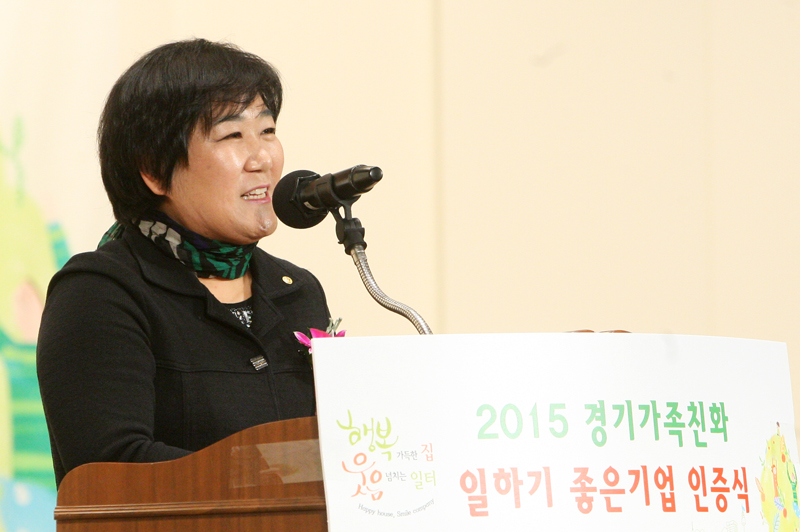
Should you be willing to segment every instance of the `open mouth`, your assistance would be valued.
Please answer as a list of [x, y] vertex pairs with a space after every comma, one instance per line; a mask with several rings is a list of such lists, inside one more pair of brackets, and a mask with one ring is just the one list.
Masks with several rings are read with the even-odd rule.
[[262, 188], [257, 188], [243, 195], [242, 194], [242, 198], [249, 200], [254, 200], [263, 199], [267, 197], [267, 193], [268, 187], [260, 187]]

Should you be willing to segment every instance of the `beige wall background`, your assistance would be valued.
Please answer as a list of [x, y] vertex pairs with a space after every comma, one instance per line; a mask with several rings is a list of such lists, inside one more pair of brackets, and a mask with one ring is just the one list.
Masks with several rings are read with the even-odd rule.
[[[360, 163], [381, 166], [386, 178], [353, 207], [367, 230], [368, 256], [379, 284], [390, 295], [415, 307], [438, 333], [567, 331], [581, 328], [747, 337], [788, 343], [796, 397], [800, 397], [800, 209], [800, 3], [796, 0], [531, 1], [515, 0], [357, 0], [241, 1], [231, 4], [206, 0], [0, 1], [0, 132], [7, 132], [14, 116], [24, 117], [26, 184], [50, 217], [64, 224], [72, 252], [91, 250], [113, 219], [99, 177], [94, 138], [97, 119], [112, 82], [140, 55], [161, 43], [195, 36], [230, 41], [271, 61], [283, 74], [287, 100], [277, 128], [286, 150], [286, 171], [303, 168], [328, 173]], [[261, 244], [266, 250], [311, 269], [325, 285], [331, 310], [351, 335], [416, 334], [411, 324], [373, 303], [334, 234], [332, 219], [304, 232], [283, 227]]]

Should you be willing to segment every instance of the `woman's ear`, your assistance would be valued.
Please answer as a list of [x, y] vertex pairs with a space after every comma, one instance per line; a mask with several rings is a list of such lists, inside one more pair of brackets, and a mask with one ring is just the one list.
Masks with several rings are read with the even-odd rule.
[[164, 187], [160, 181], [156, 179], [151, 175], [144, 172], [140, 172], [142, 178], [146, 185], [154, 194], [163, 196], [166, 195], [166, 191]]

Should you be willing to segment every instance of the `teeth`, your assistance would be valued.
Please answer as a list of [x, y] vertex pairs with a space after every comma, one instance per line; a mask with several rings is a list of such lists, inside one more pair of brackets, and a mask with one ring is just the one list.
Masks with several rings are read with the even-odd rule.
[[266, 196], [267, 188], [263, 187], [254, 190], [242, 196], [243, 198], [248, 199], [262, 199]]

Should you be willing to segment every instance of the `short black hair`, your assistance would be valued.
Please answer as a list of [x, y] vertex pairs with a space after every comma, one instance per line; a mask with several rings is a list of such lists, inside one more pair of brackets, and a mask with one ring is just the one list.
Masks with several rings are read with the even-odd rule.
[[188, 147], [190, 138], [196, 127], [202, 127], [207, 134], [217, 118], [238, 114], [260, 96], [276, 121], [282, 105], [282, 88], [278, 72], [266, 61], [231, 44], [211, 42], [203, 39], [193, 39], [163, 45], [144, 55], [117, 80], [108, 97], [98, 127], [99, 155], [102, 179], [116, 218], [120, 223], [129, 224], [149, 210], [157, 208], [164, 197], [153, 193], [142, 180], [141, 173], [146, 173], [158, 181], [166, 191], [170, 189], [173, 171], [177, 166], [188, 164]]

